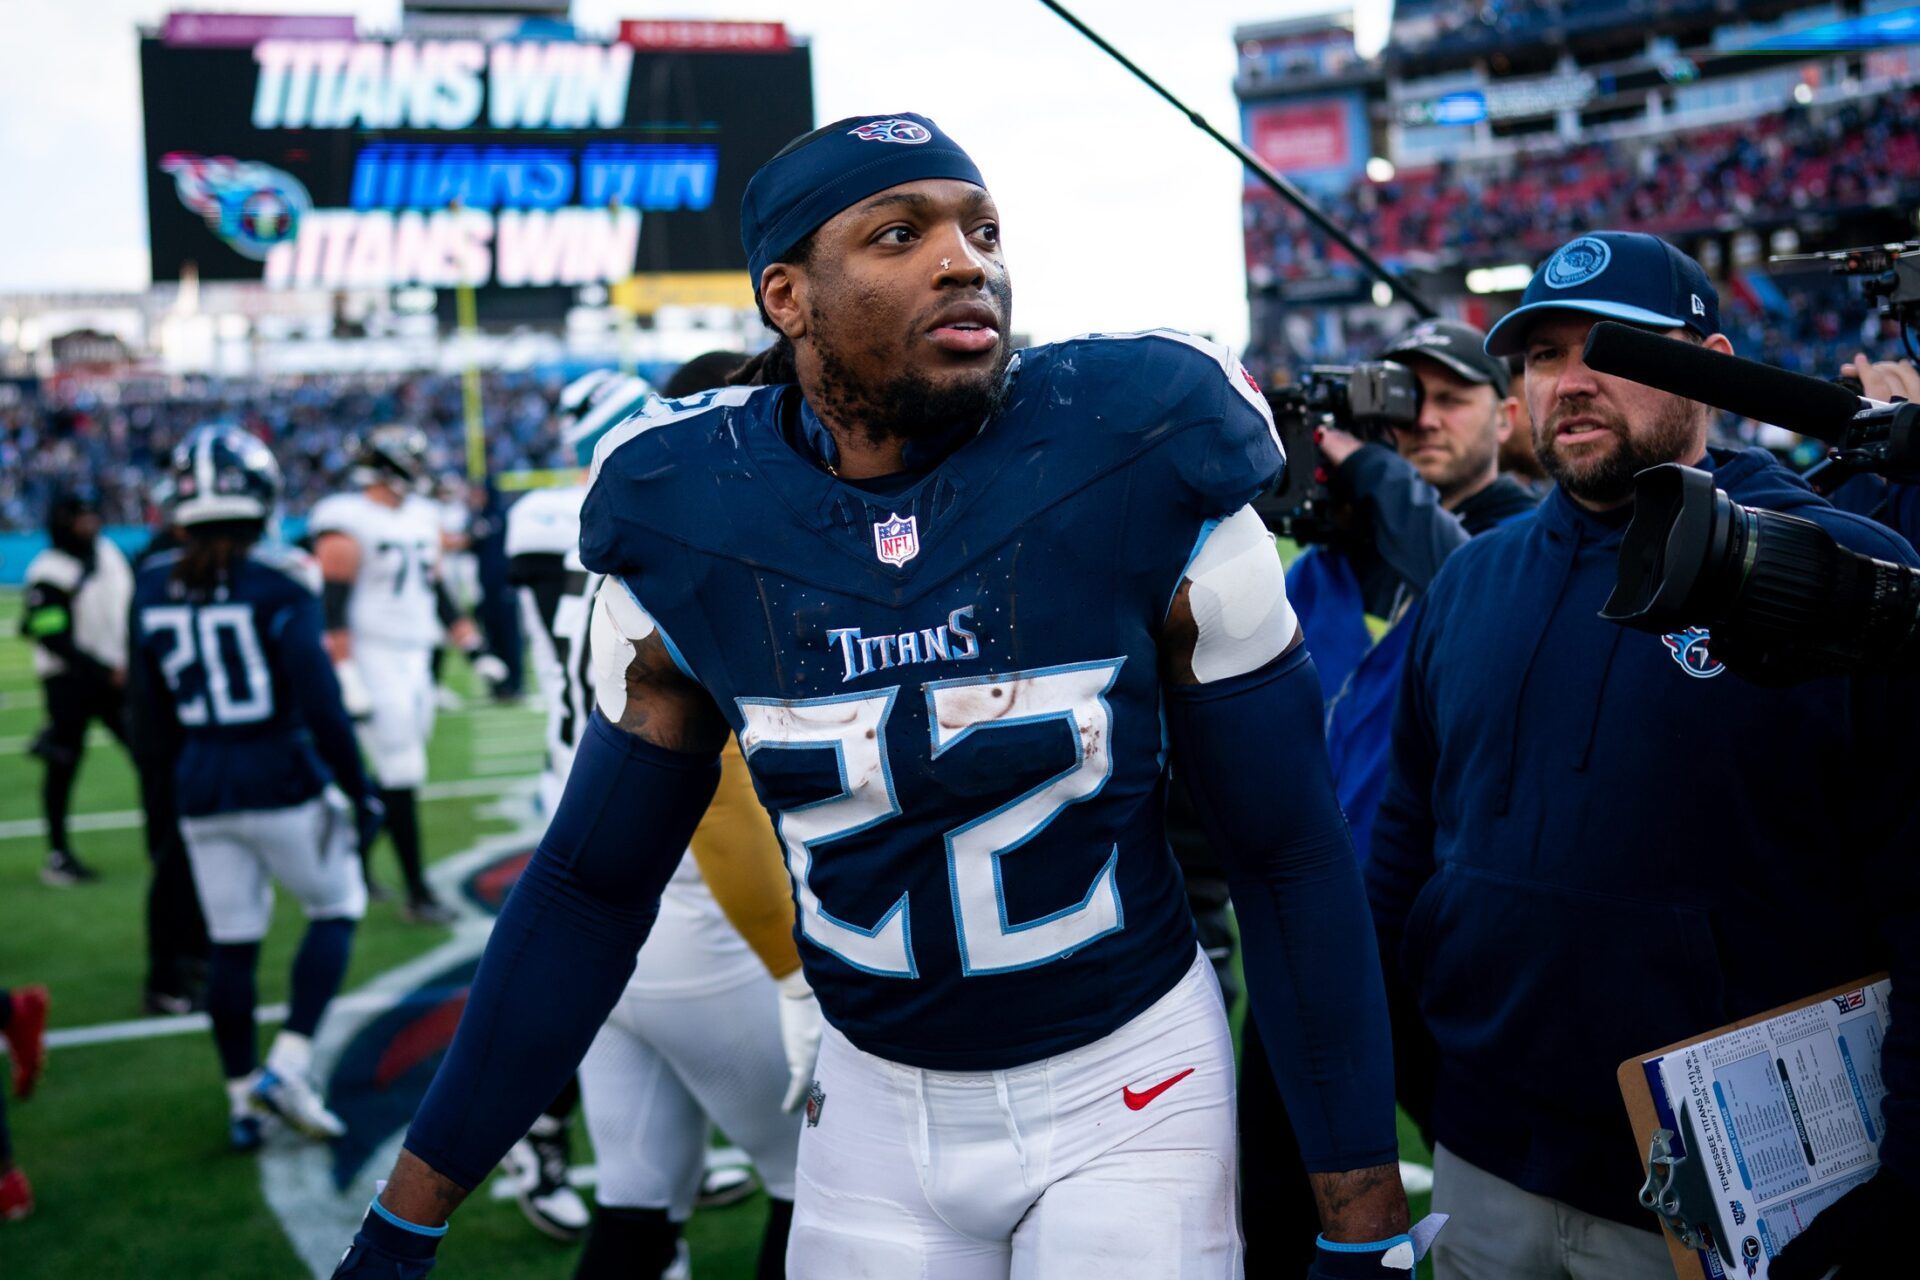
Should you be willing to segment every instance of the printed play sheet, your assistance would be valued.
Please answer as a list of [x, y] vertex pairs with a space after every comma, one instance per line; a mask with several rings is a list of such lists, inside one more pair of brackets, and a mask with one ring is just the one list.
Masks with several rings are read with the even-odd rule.
[[1644, 1064], [1662, 1124], [1677, 1131], [1683, 1101], [1691, 1122], [1681, 1136], [1689, 1156], [1703, 1163], [1717, 1202], [1716, 1230], [1730, 1245], [1736, 1261], [1730, 1271], [1711, 1250], [1701, 1255], [1708, 1275], [1764, 1278], [1770, 1260], [1823, 1208], [1874, 1173], [1882, 1131], [1881, 1045], [1888, 1023], [1888, 981], [1884, 980], [1677, 1050]]

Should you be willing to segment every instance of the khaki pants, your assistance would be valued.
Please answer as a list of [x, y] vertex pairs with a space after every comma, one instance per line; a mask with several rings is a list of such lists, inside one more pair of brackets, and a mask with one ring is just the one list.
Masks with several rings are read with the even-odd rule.
[[1441, 1146], [1435, 1150], [1432, 1210], [1452, 1215], [1431, 1249], [1436, 1280], [1670, 1280], [1674, 1272], [1664, 1240], [1648, 1213], [1649, 1229], [1643, 1230], [1583, 1212], [1563, 1203], [1524, 1190], [1473, 1165]]

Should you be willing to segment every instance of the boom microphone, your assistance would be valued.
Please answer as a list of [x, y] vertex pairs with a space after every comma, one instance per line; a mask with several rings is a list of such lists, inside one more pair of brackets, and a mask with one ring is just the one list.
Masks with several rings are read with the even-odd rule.
[[1039, 1], [1181, 113], [1198, 129], [1235, 156], [1244, 167], [1355, 259], [1360, 266], [1414, 310], [1421, 319], [1431, 319], [1439, 313], [1400, 276], [1389, 270], [1313, 202], [1299, 187], [1280, 175], [1247, 148], [1220, 131], [1069, 10], [1058, 0]]
[[1834, 384], [1613, 321], [1603, 321], [1592, 326], [1583, 351], [1584, 362], [1591, 368], [1836, 445], [1847, 442], [1850, 424], [1858, 415], [1883, 407]]

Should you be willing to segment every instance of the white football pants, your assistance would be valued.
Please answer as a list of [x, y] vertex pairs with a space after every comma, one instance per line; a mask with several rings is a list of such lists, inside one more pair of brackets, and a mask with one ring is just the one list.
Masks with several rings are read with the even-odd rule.
[[828, 1026], [817, 1071], [817, 1119], [802, 1130], [795, 1215], [786, 1268], [791, 1280], [1238, 1280], [1243, 1270], [1238, 1220], [1234, 1058], [1224, 1005], [1209, 962], [1198, 955], [1193, 968], [1169, 993], [1118, 1031], [1081, 1049], [1001, 1072], [938, 1072], [905, 1066], [864, 1053]]
[[352, 657], [362, 676], [370, 699], [369, 716], [359, 727], [360, 742], [370, 761], [370, 771], [381, 788], [397, 790], [417, 788], [427, 780], [427, 745], [433, 731], [436, 701], [431, 669], [431, 646], [392, 643], [355, 636]]
[[219, 943], [255, 942], [265, 937], [271, 918], [276, 880], [294, 896], [309, 919], [362, 918], [366, 903], [365, 885], [354, 843], [356, 834], [352, 813], [344, 798], [331, 790], [299, 806], [183, 818], [180, 824], [196, 890], [212, 940]]
[[779, 1030], [778, 991], [763, 970], [736, 986], [697, 995], [656, 996], [629, 988], [594, 1041], [580, 1067], [583, 1102], [599, 1173], [596, 1198], [601, 1205], [667, 1209], [672, 1221], [685, 1221], [690, 1215], [704, 1168], [710, 1122], [746, 1151], [770, 1196], [792, 1200], [800, 1117], [780, 1109], [789, 1078]]

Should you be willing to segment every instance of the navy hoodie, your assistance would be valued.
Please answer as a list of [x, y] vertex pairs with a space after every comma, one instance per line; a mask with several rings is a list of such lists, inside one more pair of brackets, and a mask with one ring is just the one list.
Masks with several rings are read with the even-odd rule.
[[[1614, 1077], [1626, 1058], [1891, 965], [1895, 970], [1893, 1025], [1885, 1048], [1887, 1164], [1920, 1180], [1920, 988], [1901, 979], [1920, 970], [1920, 830], [1915, 814], [1912, 741], [1920, 729], [1920, 682], [1832, 677], [1785, 689], [1760, 688], [1719, 667], [1703, 634], [1649, 635], [1601, 620], [1629, 510], [1595, 516], [1555, 490], [1531, 519], [1487, 533], [1454, 553], [1431, 586], [1416, 621], [1395, 716], [1390, 775], [1366, 874], [1389, 983], [1414, 1002], [1438, 1049], [1432, 1079], [1401, 1081], [1402, 1096], [1431, 1097], [1431, 1134], [1456, 1154], [1516, 1185], [1596, 1214], [1653, 1230], [1635, 1195], [1644, 1175]], [[1899, 535], [1827, 504], [1763, 451], [1714, 452], [1703, 463], [1736, 501], [1811, 518], [1853, 549], [1910, 566], [1920, 561]]]

